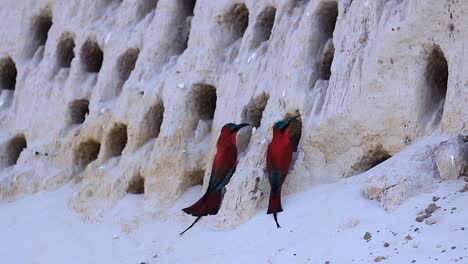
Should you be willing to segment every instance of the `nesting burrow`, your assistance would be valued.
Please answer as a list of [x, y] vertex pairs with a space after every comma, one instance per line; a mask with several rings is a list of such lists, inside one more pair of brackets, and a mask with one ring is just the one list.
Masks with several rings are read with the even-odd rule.
[[45, 46], [48, 37], [48, 33], [53, 24], [52, 19], [52, 12], [50, 7], [46, 7], [41, 10], [37, 16], [33, 17], [31, 24], [31, 31], [33, 38], [31, 41], [31, 55], [33, 55], [40, 46]]
[[164, 114], [165, 109], [163, 101], [159, 100], [155, 105], [150, 108], [144, 116], [142, 127], [140, 130], [141, 134], [140, 138], [142, 139], [142, 143], [146, 142], [151, 139], [158, 137], [160, 132]]
[[201, 120], [212, 120], [216, 109], [216, 102], [217, 100], [216, 89], [214, 86], [207, 84], [202, 83], [198, 83], [193, 85], [194, 101], [195, 107], [195, 111]]
[[[293, 152], [297, 152], [298, 147], [299, 143], [302, 133], [302, 122], [301, 117], [299, 117], [294, 120], [290, 125], [289, 132], [290, 130], [290, 137], [291, 143], [293, 147]], [[288, 119], [301, 113], [297, 112], [293, 114], [289, 113], [285, 115], [284, 119]]]
[[14, 137], [8, 142], [7, 149], [6, 162], [7, 166], [12, 166], [16, 164], [23, 150], [27, 148], [27, 143], [26, 139], [24, 135], [21, 134]]
[[138, 48], [129, 48], [118, 58], [117, 63], [117, 68], [119, 79], [119, 81], [117, 89], [117, 94], [121, 94], [120, 93], [124, 84], [129, 78], [131, 74], [134, 69], [140, 52]]
[[7, 58], [0, 59], [0, 89], [5, 90], [15, 90], [17, 74], [17, 70], [15, 62], [13, 61], [11, 57], [5, 57]]
[[189, 186], [202, 185], [205, 172], [205, 170], [201, 169], [196, 169], [192, 171], [190, 171], [188, 172], [187, 177], [189, 181]]
[[333, 43], [333, 35], [338, 15], [338, 3], [333, 1], [331, 2], [326, 2], [322, 3], [318, 10], [318, 24], [321, 34], [321, 51], [322, 56], [319, 61], [319, 79], [325, 80], [329, 80], [331, 75], [331, 66], [333, 61], [335, 49]]
[[126, 192], [132, 194], [144, 194], [145, 188], [144, 190], [144, 185], [145, 181], [143, 177], [142, 177], [140, 173], [138, 173], [132, 177], [129, 182], [127, 187]]
[[194, 9], [196, 4], [196, 0], [182, 0], [178, 1], [179, 7], [179, 12], [178, 23], [179, 27], [177, 31], [178, 31], [178, 35], [175, 44], [177, 45], [176, 50], [176, 54], [181, 54], [187, 49], [190, 33], [191, 25], [194, 14]]
[[237, 3], [232, 6], [227, 13], [223, 15], [220, 19], [219, 23], [221, 27], [222, 31], [223, 39], [226, 41], [225, 46], [226, 47], [230, 46], [233, 43], [241, 39], [244, 35], [249, 23], [249, 11], [244, 3]]
[[110, 158], [120, 156], [125, 148], [127, 144], [128, 139], [127, 134], [127, 125], [126, 125], [122, 123], [116, 123], [111, 129], [109, 133], [106, 138], [106, 158]]
[[75, 150], [74, 153], [74, 157], [75, 165], [82, 169], [86, 168], [87, 165], [97, 159], [100, 151], [101, 145], [99, 142], [93, 139], [88, 139], [87, 141], [81, 142]]
[[364, 154], [360, 160], [351, 167], [351, 171], [348, 176], [359, 174], [369, 170], [370, 169], [378, 165], [388, 159], [392, 156], [385, 150], [381, 144], [378, 144], [378, 145], [370, 149]]
[[89, 100], [85, 99], [80, 99], [74, 101], [70, 103], [69, 108], [69, 116], [71, 124], [81, 124], [85, 122], [86, 117], [89, 113]]
[[443, 113], [444, 105], [447, 91], [448, 75], [449, 77], [448, 68], [448, 64], [443, 52], [439, 46], [434, 46], [430, 52], [427, 63], [425, 75], [426, 79], [427, 87], [425, 98], [423, 113], [432, 116], [436, 116], [436, 118], [433, 122], [436, 126], [440, 121]]
[[[242, 122], [251, 124], [253, 126], [251, 127], [260, 128], [263, 115], [263, 113], [269, 100], [269, 96], [264, 92], [254, 97], [249, 102], [244, 108], [242, 112]], [[252, 134], [252, 130], [246, 128], [239, 131], [237, 140], [239, 152], [244, 152], [247, 148], [251, 138]]]
[[242, 121], [251, 124], [253, 127], [258, 128], [260, 127], [263, 114], [263, 110], [264, 111], [269, 99], [269, 96], [264, 92], [262, 92], [262, 93], [253, 98], [244, 108], [243, 112], [242, 113]]
[[252, 41], [251, 48], [254, 49], [261, 45], [262, 43], [267, 41], [270, 39], [275, 20], [276, 12], [276, 8], [273, 6], [268, 6], [259, 14], [256, 20], [254, 28], [254, 35]]
[[136, 11], [138, 19], [140, 20], [144, 18], [150, 13], [154, 10], [155, 10], [157, 6], [158, 0], [142, 0], [138, 1], [137, 11]]
[[95, 41], [88, 39], [83, 45], [81, 49], [81, 60], [83, 64], [84, 70], [87, 72], [94, 73], [98, 73], [100, 70], [102, 66], [103, 60], [103, 52], [98, 43]]
[[73, 34], [69, 32], [65, 32], [60, 36], [58, 45], [57, 46], [57, 52], [56, 50], [57, 58], [57, 64], [58, 66], [63, 68], [67, 68], [71, 67], [71, 63], [75, 55], [74, 53], [75, 43], [74, 36]]

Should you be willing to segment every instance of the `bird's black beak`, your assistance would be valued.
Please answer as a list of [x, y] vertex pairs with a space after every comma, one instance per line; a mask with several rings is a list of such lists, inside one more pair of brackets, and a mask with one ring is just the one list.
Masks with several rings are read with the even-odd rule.
[[289, 124], [290, 123], [294, 121], [302, 115], [297, 115], [295, 116], [294, 116], [288, 119]]
[[249, 126], [251, 125], [247, 123], [241, 123], [240, 125], [239, 123], [234, 131], [237, 131], [244, 127]]

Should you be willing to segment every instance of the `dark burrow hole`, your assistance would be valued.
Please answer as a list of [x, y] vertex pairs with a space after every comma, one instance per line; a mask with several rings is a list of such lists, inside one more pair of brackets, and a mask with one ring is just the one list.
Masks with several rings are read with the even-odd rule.
[[329, 80], [331, 75], [331, 68], [334, 57], [334, 53], [335, 51], [332, 40], [331, 42], [330, 40], [325, 46], [325, 47], [321, 63], [319, 66], [319, 72], [320, 74], [319, 78], [323, 80]]
[[176, 52], [177, 54], [181, 54], [187, 49], [192, 21], [194, 14], [194, 9], [196, 4], [196, 0], [181, 0], [179, 8], [180, 18], [178, 32], [178, 46]]
[[61, 67], [65, 68], [69, 68], [73, 59], [75, 55], [74, 53], [75, 43], [73, 34], [68, 32], [66, 32], [61, 35], [59, 42], [57, 46], [57, 64]]
[[9, 141], [7, 148], [7, 166], [11, 166], [16, 165], [22, 151], [27, 148], [27, 142], [25, 136], [21, 134], [14, 137]]
[[222, 21], [228, 32], [225, 36], [229, 43], [226, 43], [229, 45], [239, 39], [242, 38], [248, 26], [249, 20], [249, 11], [244, 3], [238, 3], [233, 5], [229, 12], [225, 15]]
[[163, 120], [163, 119], [165, 108], [162, 100], [159, 100], [159, 102], [148, 110], [144, 117], [143, 123], [142, 134], [144, 139], [143, 142], [145, 142], [150, 139], [153, 138], [158, 138]]
[[132, 177], [129, 182], [126, 191], [127, 193], [136, 194], [144, 194], [145, 189], [144, 188], [145, 179], [142, 177], [140, 173], [138, 173], [138, 174]]
[[117, 69], [119, 77], [118, 92], [119, 94], [120, 92], [122, 87], [126, 81], [127, 81], [135, 67], [137, 59], [138, 59], [139, 53], [140, 52], [138, 48], [130, 48], [118, 58], [117, 63]]
[[242, 121], [251, 124], [252, 126], [257, 128], [260, 127], [263, 114], [263, 110], [264, 111], [269, 99], [269, 96], [264, 92], [261, 93], [261, 94], [253, 98], [244, 108], [242, 114]]
[[15, 90], [17, 74], [17, 70], [15, 62], [13, 61], [11, 57], [7, 57], [0, 60], [0, 89], [11, 90]]
[[81, 49], [81, 59], [84, 65], [84, 70], [88, 72], [95, 72], [95, 73], [99, 72], [102, 66], [103, 60], [103, 52], [97, 42], [91, 40], [87, 40], [83, 45]]
[[318, 9], [318, 14], [319, 14], [318, 18], [319, 26], [324, 36], [325, 41], [333, 37], [333, 34], [335, 27], [338, 15], [338, 3], [334, 1], [330, 2], [326, 2], [322, 3], [320, 7]]
[[196, 169], [192, 171], [189, 171], [188, 174], [188, 178], [190, 182], [190, 186], [201, 185], [203, 185], [203, 181], [205, 172], [203, 169]]
[[252, 42], [252, 48], [254, 49], [258, 47], [262, 43], [269, 40], [271, 35], [274, 24], [276, 13], [276, 8], [273, 6], [268, 6], [258, 15], [257, 19], [256, 19], [254, 36]]
[[426, 99], [424, 113], [433, 113], [437, 112], [437, 119], [434, 123], [438, 124], [442, 116], [444, 107], [445, 99], [447, 91], [448, 75], [448, 64], [443, 52], [439, 46], [434, 46], [430, 52], [426, 68], [426, 80], [428, 88], [427, 93], [425, 97]]
[[212, 120], [216, 109], [216, 102], [217, 100], [216, 89], [214, 86], [207, 84], [202, 83], [198, 83], [193, 85], [194, 99], [195, 106], [195, 110], [198, 114], [201, 120]]
[[89, 113], [89, 101], [86, 99], [81, 99], [70, 102], [69, 109], [70, 120], [72, 124], [80, 124], [84, 123], [86, 117]]
[[139, 0], [138, 3], [137, 12], [137, 16], [139, 19], [140, 20], [144, 18], [151, 12], [156, 9], [158, 1], [159, 0]]
[[383, 146], [379, 144], [375, 147], [371, 149], [362, 157], [360, 161], [355, 164], [351, 167], [352, 171], [351, 175], [354, 175], [362, 173], [378, 165], [388, 159], [392, 157], [383, 147]]
[[[290, 137], [291, 143], [293, 147], [293, 152], [297, 152], [298, 147], [299, 143], [302, 133], [302, 121], [300, 117], [299, 117], [290, 124]], [[299, 114], [301, 114], [298, 112], [294, 114], [289, 113], [285, 115], [285, 119], [287, 119]]]
[[31, 26], [33, 36], [32, 47], [31, 55], [33, 55], [38, 48], [45, 45], [47, 41], [49, 31], [52, 25], [52, 10], [48, 7], [41, 10], [39, 15], [35, 16], [32, 21], [32, 28]]
[[[251, 99], [247, 105], [244, 108], [242, 112], [242, 123], [248, 123], [252, 125], [252, 127], [259, 128], [261, 125], [262, 116], [268, 102], [269, 96], [264, 92], [263, 92]], [[250, 126], [249, 128], [245, 128], [240, 130], [237, 137], [238, 153], [244, 153], [248, 147], [252, 134], [252, 130]]]
[[319, 79], [325, 80], [329, 80], [331, 75], [331, 67], [334, 57], [335, 50], [333, 43], [333, 35], [337, 19], [338, 13], [338, 6], [337, 2], [332, 1], [321, 4], [320, 8], [318, 8], [319, 13], [318, 18], [318, 23], [321, 31], [323, 35], [322, 38], [321, 58], [318, 65], [319, 73]]
[[127, 144], [128, 139], [127, 136], [127, 127], [125, 124], [119, 123], [114, 125], [112, 129], [111, 129], [107, 138], [107, 148], [108, 156], [110, 157], [114, 157], [122, 155], [122, 153], [125, 148]]
[[84, 168], [90, 163], [96, 160], [98, 157], [100, 151], [101, 145], [99, 142], [93, 139], [89, 139], [85, 141], [80, 143], [79, 145], [75, 150], [74, 154], [75, 164], [82, 169]]

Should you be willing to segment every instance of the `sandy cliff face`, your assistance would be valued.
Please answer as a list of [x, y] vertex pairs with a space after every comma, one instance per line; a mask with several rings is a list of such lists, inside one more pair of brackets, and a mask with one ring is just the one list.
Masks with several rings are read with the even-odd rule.
[[[4, 22], [0, 27], [0, 198], [11, 200], [21, 194], [57, 188], [70, 181], [76, 182], [78, 191], [70, 200], [72, 207], [85, 213], [108, 208], [128, 193], [140, 193], [157, 208], [162, 203], [172, 203], [191, 185], [207, 183], [216, 141], [222, 125], [228, 122], [250, 122], [257, 128], [239, 134], [239, 162], [236, 173], [228, 186], [218, 219], [221, 226], [231, 226], [248, 219], [258, 206], [264, 206], [268, 186], [264, 171], [266, 146], [271, 137], [271, 127], [275, 121], [296, 113], [302, 114], [302, 120], [293, 127], [294, 140], [299, 142], [295, 161], [285, 187], [285, 192], [297, 192], [318, 184], [330, 183], [368, 170], [426, 137], [465, 132], [468, 71], [464, 64], [468, 4], [461, 1], [357, 0], [261, 0], [197, 0], [127, 0], [19, 1], [5, 0], [0, 10]], [[385, 208], [391, 208], [419, 191], [425, 190], [438, 175], [435, 157], [437, 142], [418, 153], [401, 155], [415, 161], [402, 169], [390, 171], [391, 175], [372, 175], [365, 193], [371, 198], [379, 199]], [[377, 189], [391, 178], [401, 183], [407, 178], [411, 182], [389, 197], [388, 188]], [[419, 179], [420, 173], [430, 175]]]

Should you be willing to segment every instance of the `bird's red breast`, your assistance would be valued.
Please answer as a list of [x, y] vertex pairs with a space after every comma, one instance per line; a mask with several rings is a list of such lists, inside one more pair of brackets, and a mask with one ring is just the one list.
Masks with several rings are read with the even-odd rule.
[[275, 128], [273, 130], [273, 137], [271, 142], [268, 147], [267, 154], [267, 169], [270, 174], [273, 169], [280, 170], [282, 175], [282, 182], [287, 175], [292, 159], [292, 154], [293, 150], [292, 145], [290, 141], [289, 134], [289, 127], [282, 133], [279, 129]]

